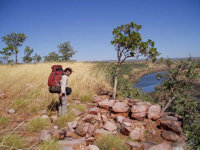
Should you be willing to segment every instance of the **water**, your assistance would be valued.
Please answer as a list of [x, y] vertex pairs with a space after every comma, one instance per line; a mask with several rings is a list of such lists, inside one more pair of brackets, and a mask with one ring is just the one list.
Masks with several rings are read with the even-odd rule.
[[[143, 76], [140, 80], [138, 80], [140, 81], [135, 84], [135, 88], [141, 88], [141, 90], [143, 93], [147, 92], [149, 93], [155, 91], [155, 86], [159, 85], [160, 83], [161, 85], [162, 79], [161, 80], [157, 80], [156, 76], [158, 72], [154, 72], [156, 73], [151, 73]], [[163, 75], [164, 75], [164, 72], [159, 72]]]

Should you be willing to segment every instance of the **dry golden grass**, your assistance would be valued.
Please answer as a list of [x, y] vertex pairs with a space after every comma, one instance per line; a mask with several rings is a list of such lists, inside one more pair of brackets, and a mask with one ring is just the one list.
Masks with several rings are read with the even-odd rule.
[[69, 79], [69, 85], [73, 90], [74, 96], [79, 96], [83, 94], [91, 93], [94, 94], [99, 87], [103, 85], [109, 86], [109, 85], [106, 81], [105, 77], [104, 72], [98, 71], [94, 71], [95, 63], [89, 63], [69, 62], [55, 63], [50, 63], [28, 64], [12, 65], [14, 66], [8, 65], [1, 65], [0, 68], [0, 90], [6, 91], [7, 95], [14, 97], [18, 97], [22, 95], [26, 95], [32, 91], [32, 95], [30, 96], [36, 97], [39, 95], [49, 95], [48, 87], [47, 82], [49, 75], [51, 71], [51, 66], [55, 64], [60, 64], [64, 67], [62, 68], [69, 67], [73, 68], [74, 72], [72, 74]]

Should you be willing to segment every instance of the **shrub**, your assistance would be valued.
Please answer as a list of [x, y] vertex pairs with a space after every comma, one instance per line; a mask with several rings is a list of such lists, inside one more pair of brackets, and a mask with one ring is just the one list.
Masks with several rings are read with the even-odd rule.
[[125, 144], [125, 139], [120, 138], [119, 136], [107, 134], [105, 134], [100, 136], [99, 136], [95, 142], [95, 146], [96, 145], [98, 146], [100, 150], [111, 150], [115, 149], [120, 150], [127, 150], [128, 148]]
[[9, 123], [9, 118], [8, 117], [0, 116], [0, 129], [7, 127]]
[[30, 132], [37, 132], [41, 131], [41, 130], [46, 128], [50, 123], [50, 120], [48, 119], [39, 118], [35, 118], [33, 119], [29, 122], [29, 123], [27, 127]]
[[59, 145], [57, 141], [53, 140], [49, 141], [48, 141], [40, 143], [38, 147], [39, 150], [60, 150], [61, 149], [61, 145], [60, 144]]
[[73, 114], [70, 110], [67, 114], [60, 117], [56, 120], [56, 125], [60, 128], [62, 128], [66, 126], [66, 122], [70, 122], [74, 120], [76, 118], [75, 114]]
[[1, 148], [4, 149], [12, 149], [10, 150], [15, 149], [19, 149], [24, 147], [24, 143], [23, 138], [17, 135], [13, 134], [13, 135], [10, 134], [6, 136], [5, 137], [0, 139], [0, 150]]

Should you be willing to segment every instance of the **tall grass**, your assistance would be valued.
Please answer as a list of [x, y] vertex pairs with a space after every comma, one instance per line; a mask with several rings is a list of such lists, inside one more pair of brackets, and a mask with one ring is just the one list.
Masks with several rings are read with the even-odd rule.
[[101, 70], [95, 71], [96, 63], [92, 63], [70, 62], [59, 62], [61, 63], [53, 62], [50, 63], [29, 64], [7, 65], [0, 65], [0, 90], [3, 90], [11, 99], [16, 100], [13, 105], [17, 109], [25, 108], [28, 102], [32, 102], [30, 103], [33, 104], [33, 111], [37, 111], [36, 107], [46, 107], [52, 99], [58, 99], [58, 95], [49, 93], [47, 83], [49, 75], [51, 72], [51, 66], [57, 64], [61, 64], [64, 68], [69, 67], [73, 68], [74, 71], [70, 77], [68, 81], [69, 85], [72, 89], [72, 95], [68, 97], [69, 99], [77, 97], [81, 97], [83, 95], [94, 95], [100, 86], [111, 86], [107, 82], [105, 73]]

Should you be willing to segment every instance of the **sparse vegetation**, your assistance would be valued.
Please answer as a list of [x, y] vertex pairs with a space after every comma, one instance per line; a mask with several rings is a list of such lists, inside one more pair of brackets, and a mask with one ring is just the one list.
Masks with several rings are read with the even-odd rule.
[[86, 110], [86, 106], [84, 105], [70, 104], [69, 103], [68, 110], [69, 111], [73, 110], [71, 109], [74, 108], [80, 111], [80, 112], [84, 112]]
[[74, 120], [76, 117], [74, 113], [70, 111], [68, 112], [67, 113], [67, 114], [58, 118], [57, 122], [56, 120], [56, 125], [60, 128], [62, 128], [66, 126], [66, 122], [70, 122]]
[[7, 150], [7, 149], [11, 150], [15, 150], [20, 149], [24, 147], [24, 141], [22, 137], [15, 134], [9, 134], [5, 136], [0, 138], [0, 149], [2, 149]]
[[47, 128], [50, 123], [50, 120], [48, 119], [39, 118], [35, 118], [33, 119], [28, 123], [27, 127], [28, 131], [33, 132], [38, 132], [42, 130], [43, 129]]
[[31, 102], [31, 100], [30, 99], [22, 98], [18, 98], [15, 100], [14, 101], [12, 104], [12, 106], [15, 110], [20, 111], [26, 111], [28, 106]]
[[60, 150], [61, 148], [61, 144], [60, 146], [56, 140], [50, 140], [52, 141], [48, 141], [40, 143], [38, 147], [38, 150]]
[[0, 129], [7, 127], [10, 121], [8, 117], [4, 116], [0, 116]]
[[92, 102], [93, 98], [94, 95], [90, 93], [82, 95], [80, 97], [81, 102], [84, 102], [82, 103], [87, 102]]
[[111, 150], [115, 149], [120, 150], [127, 150], [128, 148], [125, 144], [125, 139], [121, 138], [120, 137], [116, 135], [105, 134], [100, 136], [99, 136], [95, 142], [95, 146], [96, 144], [100, 150]]

